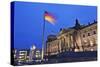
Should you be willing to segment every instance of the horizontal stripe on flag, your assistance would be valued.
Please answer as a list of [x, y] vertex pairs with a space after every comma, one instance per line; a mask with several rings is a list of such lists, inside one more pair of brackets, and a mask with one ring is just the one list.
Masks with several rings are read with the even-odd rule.
[[53, 15], [47, 12], [45, 12], [45, 20], [51, 23], [51, 24], [55, 24], [55, 19]]

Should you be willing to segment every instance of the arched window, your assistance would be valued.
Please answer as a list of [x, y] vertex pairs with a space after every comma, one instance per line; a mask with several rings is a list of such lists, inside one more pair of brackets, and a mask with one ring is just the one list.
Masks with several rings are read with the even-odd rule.
[[96, 31], [93, 31], [93, 34], [96, 34]]
[[85, 34], [83, 34], [83, 39], [85, 36]]
[[88, 33], [88, 36], [90, 36], [90, 33]]

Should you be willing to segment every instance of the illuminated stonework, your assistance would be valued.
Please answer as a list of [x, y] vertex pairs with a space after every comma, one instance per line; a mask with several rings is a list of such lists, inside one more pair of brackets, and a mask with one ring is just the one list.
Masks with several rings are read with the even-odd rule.
[[48, 36], [48, 39], [46, 43], [46, 55], [55, 55], [62, 52], [69, 51], [79, 52], [82, 51], [97, 51], [97, 21], [94, 21], [93, 23], [86, 25], [80, 25], [78, 20], [76, 18], [76, 23], [74, 27], [71, 27], [67, 29], [61, 29], [59, 33], [57, 34], [59, 35], [52, 35]]
[[23, 50], [19, 51], [18, 63], [19, 62], [25, 62], [27, 59], [27, 51]]

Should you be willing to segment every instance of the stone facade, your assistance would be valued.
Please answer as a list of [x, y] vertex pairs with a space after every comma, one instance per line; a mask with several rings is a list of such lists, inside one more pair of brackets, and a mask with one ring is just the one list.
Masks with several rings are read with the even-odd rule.
[[71, 27], [67, 29], [61, 29], [58, 35], [54, 35], [48, 36], [48, 39], [46, 43], [46, 55], [55, 55], [62, 52], [69, 51], [79, 52], [82, 51], [96, 51], [97, 49], [97, 21], [94, 21], [93, 23], [86, 25], [80, 25], [79, 21], [76, 19], [76, 23], [74, 27]]

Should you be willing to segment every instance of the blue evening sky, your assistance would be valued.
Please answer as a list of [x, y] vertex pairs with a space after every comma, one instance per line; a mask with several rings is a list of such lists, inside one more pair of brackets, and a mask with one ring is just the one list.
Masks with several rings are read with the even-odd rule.
[[[44, 22], [46, 23], [45, 30], [45, 38], [44, 38], [46, 42], [46, 40], [47, 36], [51, 34], [57, 34], [59, 32], [60, 28], [66, 28], [74, 26], [75, 22], [75, 19], [78, 18], [81, 24], [88, 24], [88, 22], [92, 23], [95, 20], [97, 20], [97, 7], [95, 6], [87, 6], [73, 5], [53, 4], [47, 4], [39, 3], [23, 2], [15, 2], [15, 8], [14, 6], [15, 11], [14, 22], [14, 48], [21, 49], [29, 48], [34, 44], [37, 48], [41, 48], [42, 46], [42, 30], [43, 24]], [[55, 25], [53, 25], [44, 20], [44, 12], [47, 11], [51, 13], [56, 17], [56, 21]]]

